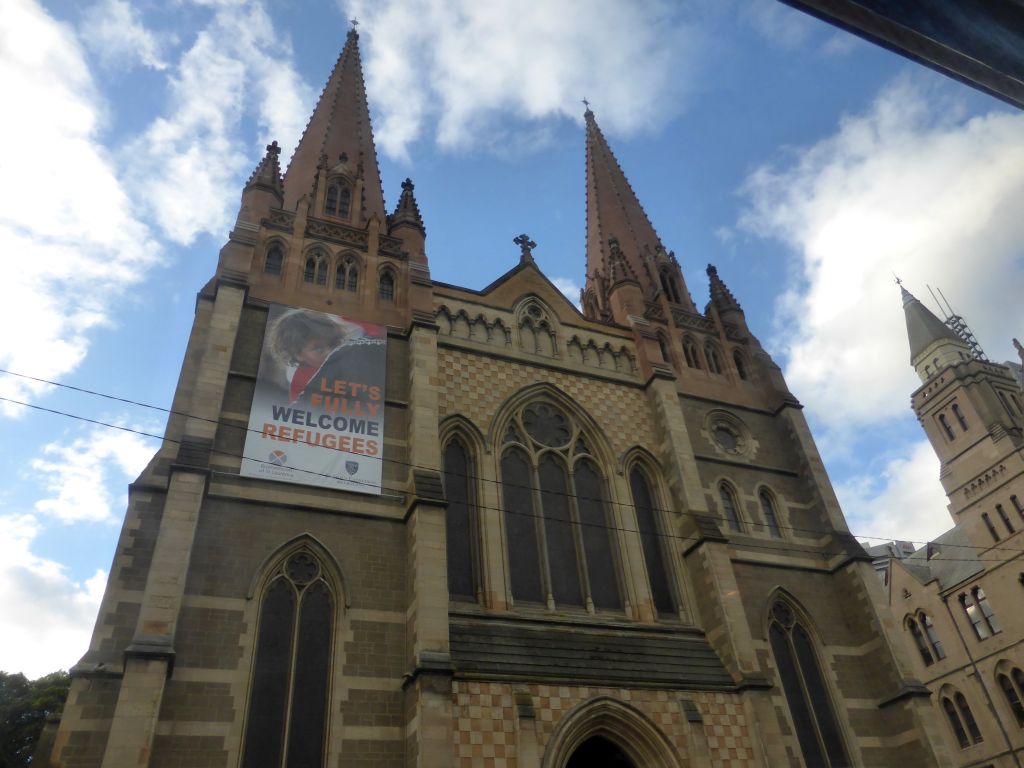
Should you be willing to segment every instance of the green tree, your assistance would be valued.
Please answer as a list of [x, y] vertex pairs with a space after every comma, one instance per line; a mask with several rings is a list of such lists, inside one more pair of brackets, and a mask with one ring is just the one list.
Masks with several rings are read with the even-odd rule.
[[67, 696], [70, 684], [70, 676], [65, 671], [58, 671], [32, 681], [20, 673], [12, 674], [0, 672], [0, 768], [23, 768], [30, 765], [35, 746], [48, 714], [61, 711]]

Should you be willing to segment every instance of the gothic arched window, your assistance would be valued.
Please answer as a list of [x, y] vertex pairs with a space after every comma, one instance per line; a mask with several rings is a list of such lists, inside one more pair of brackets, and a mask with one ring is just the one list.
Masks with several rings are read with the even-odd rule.
[[965, 417], [962, 412], [958, 404], [954, 404], [952, 407], [952, 411], [960, 426], [962, 430], [966, 432], [968, 429], [968, 424]]
[[1002, 504], [996, 504], [995, 507], [997, 512], [1008, 531], [1009, 535], [1015, 534], [1015, 529], [1006, 513]]
[[806, 765], [830, 768], [848, 768], [851, 764], [845, 749], [829, 692], [819, 666], [809, 634], [799, 621], [790, 605], [785, 600], [777, 600], [772, 605], [769, 616], [769, 641], [802, 754]]
[[676, 303], [680, 303], [680, 294], [676, 280], [667, 267], [661, 269], [659, 273], [662, 287], [667, 299], [671, 302]]
[[659, 332], [656, 336], [660, 352], [663, 360], [670, 364], [671, 364], [671, 358], [669, 354], [668, 344], [663, 334]]
[[721, 365], [717, 348], [713, 342], [708, 342], [705, 346], [705, 354], [708, 364], [708, 368], [710, 372], [718, 374], [722, 373]]
[[243, 749], [242, 768], [261, 768], [265, 766], [316, 767], [325, 765], [326, 733], [332, 648], [334, 633], [335, 597], [320, 560], [310, 551], [303, 549], [291, 554], [276, 567], [263, 592], [260, 604], [254, 661]]
[[356, 261], [351, 255], [343, 258], [338, 264], [336, 272], [335, 285], [336, 289], [354, 292], [357, 290], [359, 269]]
[[381, 272], [379, 280], [379, 296], [381, 300], [388, 301], [394, 301], [395, 295], [395, 280], [394, 275], [391, 271], [387, 269]]
[[743, 355], [738, 349], [733, 352], [733, 360], [740, 379], [745, 380], [749, 379], [746, 365]]
[[1020, 668], [1013, 667], [1009, 675], [1001, 671], [997, 676], [997, 681], [1019, 726], [1024, 728], [1024, 705], [1022, 701], [1024, 697], [1024, 675]]
[[503, 437], [505, 445], [501, 461], [501, 477], [512, 596], [517, 600], [547, 603], [549, 607], [575, 606], [596, 609], [620, 610], [622, 606], [617, 573], [618, 551], [607, 501], [606, 484], [579, 425], [550, 402], [533, 402], [518, 410]]
[[476, 593], [475, 543], [476, 539], [475, 499], [473, 481], [473, 464], [468, 450], [459, 438], [452, 438], [444, 448], [444, 482], [447, 501], [446, 518], [447, 569], [449, 594], [456, 599], [475, 599]]
[[938, 420], [946, 436], [950, 440], [954, 440], [955, 436], [953, 431], [945, 415], [939, 413]]
[[652, 600], [659, 615], [672, 615], [675, 607], [670, 586], [666, 564], [664, 540], [659, 530], [657, 512], [651, 487], [643, 471], [638, 467], [634, 467], [630, 474], [630, 486], [637, 518], [637, 522], [646, 565]]
[[697, 346], [691, 337], [684, 337], [683, 342], [683, 348], [685, 360], [688, 367], [696, 369], [701, 369], [701, 365]]
[[724, 517], [731, 529], [737, 532], [742, 532], [742, 526], [737, 507], [735, 494], [729, 485], [724, 481], [719, 484], [719, 495]]
[[770, 535], [776, 538], [781, 538], [781, 532], [773, 496], [768, 490], [761, 490], [758, 495], [766, 526]]
[[279, 244], [275, 243], [268, 248], [266, 255], [264, 270], [265, 274], [277, 275], [281, 275], [284, 256], [283, 250]]
[[993, 612], [981, 587], [976, 586], [968, 592], [962, 594], [958, 597], [977, 638], [983, 640], [1002, 631], [1001, 627]]
[[935, 660], [924, 637], [924, 635], [916, 620], [912, 617], [908, 617], [906, 621], [907, 630], [909, 630], [925, 666], [929, 666], [933, 664]]
[[981, 517], [994, 542], [999, 543], [1000, 539], [999, 535], [987, 513], [982, 513]]
[[315, 251], [307, 256], [304, 268], [303, 278], [304, 282], [317, 284], [322, 286], [327, 284], [327, 270], [328, 272], [327, 258], [320, 251]]
[[942, 706], [954, 735], [961, 749], [965, 749], [973, 744], [981, 743], [983, 739], [970, 707], [963, 694], [947, 686], [943, 690], [940, 697]]
[[936, 661], [945, 659], [946, 655], [942, 644], [935, 629], [933, 621], [928, 614], [923, 611], [918, 611], [917, 618], [919, 623], [924, 632], [925, 637], [931, 648], [932, 653]]
[[351, 191], [348, 185], [338, 179], [330, 183], [328, 187], [325, 199], [325, 214], [342, 218], [348, 218], [350, 214], [351, 204]]

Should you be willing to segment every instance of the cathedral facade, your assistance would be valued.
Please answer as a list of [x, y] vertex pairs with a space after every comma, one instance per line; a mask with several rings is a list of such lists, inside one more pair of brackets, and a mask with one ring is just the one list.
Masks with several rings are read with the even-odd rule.
[[742, 307], [712, 266], [706, 308], [696, 306], [675, 257], [660, 241], [589, 109], [586, 114], [586, 283], [579, 311], [540, 272], [522, 235], [518, 265], [482, 290], [431, 279], [425, 227], [409, 180], [390, 214], [386, 211], [361, 70], [358, 36], [352, 31], [284, 174], [274, 143], [244, 186], [239, 214], [210, 281], [202, 287], [163, 445], [135, 483], [90, 647], [73, 671], [72, 690], [48, 754], [51, 766], [288, 768], [377, 766], [561, 768], [583, 766], [953, 766], [945, 727], [892, 620], [873, 564], [847, 527], [798, 402], [746, 323]]

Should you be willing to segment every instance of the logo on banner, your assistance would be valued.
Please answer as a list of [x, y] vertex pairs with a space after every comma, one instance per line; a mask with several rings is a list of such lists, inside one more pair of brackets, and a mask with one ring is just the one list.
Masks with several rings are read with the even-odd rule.
[[355, 474], [358, 470], [359, 466], [359, 462], [350, 460], [345, 462], [345, 468], [347, 472], [350, 476]]
[[282, 450], [275, 450], [269, 453], [268, 460], [270, 464], [277, 466], [283, 466], [287, 464], [287, 454]]

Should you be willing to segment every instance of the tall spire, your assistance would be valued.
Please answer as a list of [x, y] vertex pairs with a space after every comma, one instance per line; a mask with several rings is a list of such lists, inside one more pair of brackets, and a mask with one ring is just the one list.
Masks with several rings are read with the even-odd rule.
[[927, 381], [943, 367], [960, 362], [973, 356], [971, 349], [965, 341], [944, 323], [919, 300], [903, 287], [899, 282], [906, 322], [911, 362], [922, 381]]
[[721, 279], [715, 266], [708, 263], [706, 271], [709, 278], [710, 297], [712, 302], [720, 312], [735, 311], [741, 311], [741, 307], [735, 297], [730, 290]]
[[322, 158], [329, 168], [343, 162], [343, 156], [355, 169], [355, 175], [362, 178], [363, 186], [362, 211], [366, 221], [375, 213], [382, 223], [385, 219], [385, 207], [361, 64], [357, 33], [354, 27], [349, 31], [346, 42], [294, 153], [284, 176], [285, 210], [293, 210], [301, 196], [312, 193]]
[[[585, 112], [586, 132], [587, 200], [587, 275], [609, 272], [612, 249], [610, 243], [614, 239], [633, 275], [645, 275], [650, 282], [651, 269], [646, 268], [645, 260], [665, 253], [665, 249], [601, 131], [588, 104]], [[685, 288], [680, 293], [688, 298]], [[656, 288], [656, 284], [644, 288]]]

